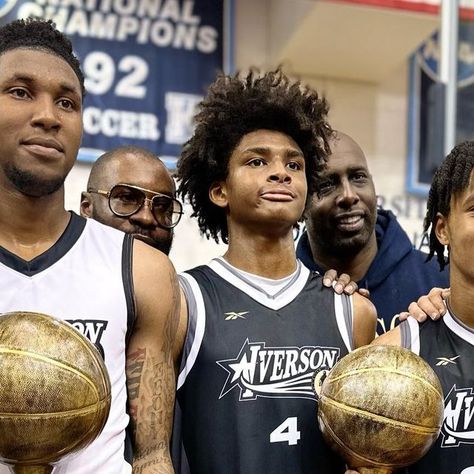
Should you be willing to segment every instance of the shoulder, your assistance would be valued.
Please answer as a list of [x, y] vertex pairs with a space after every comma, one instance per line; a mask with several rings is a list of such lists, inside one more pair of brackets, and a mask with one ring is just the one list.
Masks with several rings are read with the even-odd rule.
[[352, 295], [354, 311], [356, 311], [362, 314], [365, 314], [376, 317], [377, 313], [376, 314], [376, 309], [374, 305], [370, 300], [370, 299], [363, 296], [356, 292]]
[[176, 300], [179, 299], [179, 287], [177, 277], [173, 266], [169, 258], [162, 252], [136, 239], [133, 242], [132, 267], [134, 294], [137, 307], [137, 315], [138, 319], [143, 319], [143, 315], [157, 313], [164, 315], [168, 314], [176, 304]]
[[359, 347], [371, 342], [375, 336], [376, 332], [377, 318], [377, 312], [375, 307], [371, 301], [357, 293], [352, 296], [353, 306], [353, 318], [354, 330], [353, 338], [355, 347]]
[[133, 272], [142, 275], [146, 275], [152, 277], [152, 281], [168, 274], [171, 274], [175, 276], [175, 270], [169, 258], [162, 252], [137, 239], [133, 239]]
[[180, 278], [181, 276], [185, 277], [191, 275], [191, 276], [197, 274], [203, 273], [204, 274], [208, 273], [211, 274], [212, 272], [208, 264], [206, 265], [200, 265], [186, 270], [179, 273]]
[[377, 345], [392, 345], [401, 346], [401, 329], [399, 325], [393, 329], [377, 337], [373, 340], [372, 344]]

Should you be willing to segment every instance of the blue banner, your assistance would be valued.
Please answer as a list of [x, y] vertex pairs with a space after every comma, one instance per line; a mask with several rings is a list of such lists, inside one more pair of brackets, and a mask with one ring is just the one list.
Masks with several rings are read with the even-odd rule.
[[134, 144], [151, 150], [165, 160], [172, 169], [181, 146], [192, 134], [194, 108], [205, 93], [207, 87], [215, 78], [217, 72], [223, 70], [225, 0], [38, 0], [34, 1], [16, 0], [0, 0], [0, 23], [31, 16], [54, 20], [58, 28], [71, 38], [76, 53], [81, 61], [87, 93], [84, 104], [84, 134], [79, 159], [93, 161], [105, 150], [127, 144]]
[[[407, 187], [408, 191], [423, 195], [427, 194], [434, 173], [444, 157], [444, 120], [445, 86], [439, 81], [439, 68], [440, 49], [437, 32], [420, 46], [410, 59], [410, 68], [408, 134], [408, 166]], [[474, 21], [462, 21], [459, 25], [459, 36], [457, 80], [456, 144], [468, 139], [474, 139], [474, 129], [472, 125], [474, 118]]]

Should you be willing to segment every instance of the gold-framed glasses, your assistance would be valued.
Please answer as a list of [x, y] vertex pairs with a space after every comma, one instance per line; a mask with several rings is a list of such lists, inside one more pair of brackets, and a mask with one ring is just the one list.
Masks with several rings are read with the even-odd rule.
[[112, 213], [119, 217], [129, 217], [136, 213], [147, 203], [155, 219], [159, 225], [165, 228], [170, 229], [176, 226], [179, 222], [183, 213], [181, 202], [170, 196], [152, 191], [133, 185], [121, 183], [113, 186], [109, 191], [91, 188], [87, 192], [94, 193], [107, 197], [110, 209]]

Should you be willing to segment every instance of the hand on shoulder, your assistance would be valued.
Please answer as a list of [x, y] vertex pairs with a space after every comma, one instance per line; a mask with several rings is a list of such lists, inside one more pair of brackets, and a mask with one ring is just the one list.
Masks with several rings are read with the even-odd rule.
[[450, 288], [440, 288], [436, 287], [431, 289], [429, 293], [420, 297], [416, 302], [412, 302], [409, 306], [408, 311], [400, 313], [399, 316], [400, 321], [406, 320], [410, 316], [414, 317], [419, 322], [423, 322], [429, 317], [434, 320], [438, 319], [446, 314], [446, 307], [445, 300], [450, 296]]
[[348, 295], [351, 295], [357, 292], [363, 296], [367, 298], [370, 296], [369, 290], [363, 288], [359, 288], [357, 283], [351, 279], [350, 275], [343, 273], [339, 275], [335, 269], [331, 269], [326, 271], [323, 277], [323, 285], [329, 288], [332, 287], [337, 294], [341, 294], [344, 293]]

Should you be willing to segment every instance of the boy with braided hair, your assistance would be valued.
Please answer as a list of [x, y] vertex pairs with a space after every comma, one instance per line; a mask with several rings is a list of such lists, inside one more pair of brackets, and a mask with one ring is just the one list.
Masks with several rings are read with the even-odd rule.
[[467, 141], [456, 146], [446, 158], [435, 173], [429, 195], [424, 227], [429, 233], [430, 250], [429, 258], [436, 256], [441, 269], [449, 262], [450, 268], [450, 295], [447, 300], [447, 313], [438, 321], [429, 320], [421, 324], [411, 317], [390, 332], [376, 339], [373, 343], [399, 345], [411, 349], [427, 361], [437, 374], [442, 384], [445, 398], [445, 416], [440, 436], [435, 444], [424, 458], [407, 470], [411, 474], [425, 473], [436, 474], [469, 474], [474, 472], [474, 421], [472, 405], [474, 389], [474, 378], [472, 367], [474, 356], [474, 268], [472, 264], [474, 256], [474, 141]]

